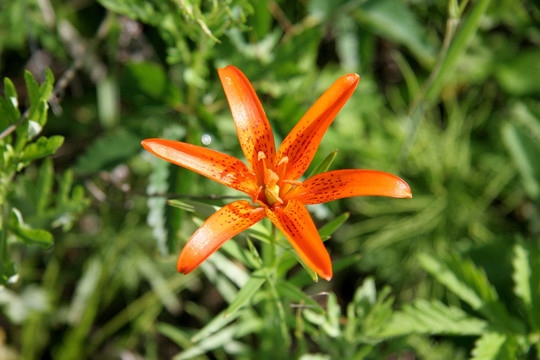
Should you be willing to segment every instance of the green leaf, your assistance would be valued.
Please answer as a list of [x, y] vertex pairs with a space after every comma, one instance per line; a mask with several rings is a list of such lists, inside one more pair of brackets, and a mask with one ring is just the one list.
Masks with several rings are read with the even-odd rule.
[[20, 239], [29, 245], [33, 244], [38, 245], [44, 248], [48, 248], [52, 245], [53, 241], [53, 237], [51, 233], [45, 230], [39, 229], [33, 229], [29, 227], [25, 224], [23, 220], [22, 215], [17, 209], [13, 208], [12, 211], [11, 218], [9, 223], [8, 230], [18, 237]]
[[328, 155], [312, 170], [308, 176], [308, 178], [321, 173], [327, 171], [333, 162], [337, 155], [338, 151], [336, 148], [334, 151], [333, 151]]
[[454, 307], [450, 307], [436, 300], [430, 302], [422, 299], [418, 299], [414, 303], [405, 305], [401, 311], [395, 312], [392, 317], [390, 322], [379, 335], [384, 337], [399, 336], [414, 334], [431, 335], [482, 335], [488, 327], [487, 322], [470, 316], [461, 309]]
[[298, 287], [291, 283], [287, 281], [280, 281], [276, 283], [276, 288], [281, 298], [288, 299], [289, 301], [293, 301], [297, 304], [302, 306], [319, 307], [318, 303], [310, 296], [309, 296], [303, 291]]
[[159, 332], [167, 337], [173, 341], [177, 344], [182, 348], [186, 348], [192, 345], [190, 341], [188, 333], [180, 329], [176, 326], [171, 325], [167, 323], [159, 323], [155, 326]]
[[377, 342], [379, 338], [379, 334], [389, 322], [391, 317], [394, 298], [390, 296], [391, 290], [389, 287], [385, 287], [378, 292], [373, 278], [368, 277], [356, 291], [353, 300], [347, 307], [347, 324], [345, 330], [345, 336], [353, 342], [360, 334], [367, 341], [371, 343]]
[[27, 162], [48, 156], [53, 155], [57, 150], [64, 142], [64, 137], [56, 135], [49, 138], [42, 136], [36, 141], [27, 145], [24, 149], [20, 159], [23, 162]]
[[253, 269], [257, 269], [260, 267], [260, 263], [255, 257], [252, 252], [239, 245], [237, 241], [227, 241], [221, 246], [220, 250], [225, 252], [244, 265], [248, 268]]
[[420, 261], [424, 268], [441, 283], [447, 287], [475, 310], [479, 309], [486, 303], [491, 303], [498, 300], [498, 296], [494, 289], [489, 282], [484, 272], [480, 270], [469, 260], [462, 260], [456, 257], [449, 257], [445, 260], [441, 260], [426, 254], [421, 254]]
[[31, 106], [33, 107], [37, 106], [37, 105], [40, 100], [39, 84], [37, 82], [34, 78], [31, 72], [27, 70], [25, 70], [24, 75], [24, 79], [26, 84], [27, 90], [28, 93]]
[[16, 279], [17, 272], [15, 268], [15, 265], [10, 258], [8, 251], [7, 242], [7, 233], [1, 230], [0, 235], [0, 286], [8, 283]]
[[471, 11], [467, 18], [463, 21], [447, 51], [438, 71], [433, 81], [426, 92], [426, 98], [433, 100], [439, 95], [441, 87], [443, 86], [445, 81], [451, 76], [455, 70], [455, 66], [457, 61], [461, 55], [467, 48], [469, 43], [475, 35], [481, 20], [487, 10], [491, 0], [480, 0], [475, 2]]
[[179, 300], [175, 294], [171, 292], [164, 275], [160, 270], [158, 264], [156, 262], [154, 257], [147, 253], [141, 251], [132, 256], [132, 261], [135, 262], [137, 267], [140, 272], [147, 280], [151, 286], [154, 292], [160, 300], [164, 307], [171, 313], [177, 313], [181, 307]]
[[514, 255], [512, 262], [514, 270], [512, 276], [515, 285], [514, 292], [523, 302], [527, 315], [527, 319], [532, 328], [538, 331], [540, 328], [540, 295], [538, 291], [540, 284], [540, 254], [535, 248], [518, 243], [514, 248]]
[[197, 343], [217, 332], [221, 330], [241, 316], [243, 312], [239, 311], [233, 313], [229, 316], [225, 316], [225, 310], [217, 315], [209, 322], [202, 327], [190, 340], [191, 343]]
[[[245, 268], [236, 264], [220, 252], [218, 251], [213, 254], [207, 261], [207, 262], [215, 267], [214, 271], [218, 271], [228, 280], [235, 285], [239, 287], [243, 287], [247, 283], [250, 278], [250, 276]], [[233, 294], [236, 295], [236, 290]]]
[[40, 128], [44, 126], [47, 119], [48, 101], [53, 89], [54, 77], [50, 69], [47, 69], [45, 73], [45, 80], [40, 87], [29, 71], [25, 71], [24, 76], [30, 100], [30, 111], [28, 117], [29, 121], [36, 121]]
[[15, 87], [13, 83], [8, 77], [4, 78], [4, 95], [7, 100], [9, 100], [12, 105], [16, 108], [18, 108], [18, 96]]
[[125, 83], [125, 90], [128, 94], [134, 96], [139, 95], [145, 95], [155, 100], [162, 99], [166, 96], [167, 88], [167, 76], [162, 66], [156, 63], [144, 62], [128, 63], [123, 74], [122, 82]]
[[116, 131], [108, 133], [105, 137], [98, 139], [88, 147], [84, 154], [79, 157], [73, 171], [84, 174], [92, 174], [104, 169], [114, 166], [121, 162], [126, 160], [141, 149], [140, 138], [136, 135], [122, 128]]
[[481, 313], [485, 316], [496, 326], [507, 331], [515, 331], [519, 332], [523, 331], [522, 324], [516, 322], [508, 313], [503, 303], [499, 301], [498, 296], [494, 288], [489, 282], [484, 271], [477, 268], [472, 261], [461, 259], [455, 256], [449, 256], [444, 261], [423, 253], [420, 257], [420, 261], [423, 267], [434, 277], [475, 310]]
[[2, 131], [9, 125], [13, 124], [19, 119], [21, 115], [18, 109], [18, 97], [14, 86], [12, 82], [9, 78], [4, 78], [4, 94], [5, 98], [0, 98], [0, 110], [3, 116], [0, 117], [0, 126]]
[[210, 335], [186, 350], [180, 353], [173, 357], [173, 360], [184, 360], [193, 358], [204, 354], [212, 350], [220, 348], [226, 345], [231, 343], [235, 338], [236, 334], [238, 330], [238, 325], [232, 325]]
[[431, 45], [427, 42], [424, 28], [406, 3], [399, 0], [367, 0], [357, 7], [354, 13], [358, 21], [369, 26], [375, 31], [391, 40], [404, 45], [414, 54], [418, 60], [426, 65], [431, 65], [434, 61], [434, 50]]
[[484, 335], [476, 341], [474, 349], [472, 351], [472, 355], [471, 360], [500, 360], [517, 359], [517, 342], [512, 338], [500, 333], [492, 332]]
[[328, 238], [340, 227], [346, 222], [350, 215], [350, 213], [346, 212], [347, 213], [343, 213], [330, 221], [323, 226], [319, 229], [319, 234], [321, 238], [323, 241]]
[[265, 35], [270, 32], [271, 26], [273, 20], [272, 13], [269, 9], [269, 0], [256, 0], [251, 2], [254, 10], [251, 22], [258, 39], [263, 39]]
[[540, 50], [532, 48], [532, 50], [520, 51], [515, 54], [515, 56], [510, 57], [510, 61], [503, 63], [494, 74], [504, 90], [513, 95], [520, 96], [532, 95], [540, 93], [540, 61], [538, 61], [540, 54]]
[[93, 296], [98, 289], [103, 270], [103, 262], [97, 257], [89, 259], [85, 266], [84, 272], [78, 280], [74, 295], [67, 313], [67, 319], [69, 324], [75, 327], [81, 322], [90, 301], [94, 301]]
[[540, 199], [540, 164], [538, 160], [540, 157], [540, 146], [538, 140], [533, 137], [530, 132], [525, 130], [522, 126], [518, 126], [513, 124], [506, 124], [502, 130], [503, 140], [521, 176], [525, 190], [530, 197], [534, 199]]
[[247, 303], [257, 292], [265, 282], [265, 278], [262, 273], [262, 270], [252, 273], [250, 278], [244, 286], [240, 290], [237, 295], [235, 299], [229, 306], [225, 311], [225, 316], [229, 316], [235, 312]]
[[329, 293], [327, 302], [326, 306], [327, 308], [326, 312], [327, 316], [325, 323], [323, 323], [321, 327], [326, 333], [326, 334], [332, 338], [338, 338], [341, 334], [340, 320], [341, 316], [341, 310], [338, 304], [337, 299], [335, 293]]
[[37, 183], [35, 187], [36, 210], [37, 214], [43, 214], [45, 210], [49, 204], [50, 200], [53, 183], [53, 178], [54, 172], [51, 159], [49, 158], [44, 160], [39, 169], [37, 179], [38, 179]]
[[512, 263], [514, 268], [514, 271], [512, 275], [515, 285], [514, 292], [523, 302], [529, 311], [532, 307], [532, 296], [531, 285], [530, 283], [532, 270], [529, 263], [529, 251], [521, 244], [516, 244], [514, 248], [514, 255]]

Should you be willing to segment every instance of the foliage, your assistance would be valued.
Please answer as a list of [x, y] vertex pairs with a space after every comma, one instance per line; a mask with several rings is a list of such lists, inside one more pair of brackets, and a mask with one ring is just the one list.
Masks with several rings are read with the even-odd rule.
[[[211, 0], [101, 0], [97, 2], [24, 1], [8, 0], [0, 3], [0, 69], [4, 80], [0, 103], [0, 358], [12, 359], [119, 358], [234, 359], [370, 359], [393, 358], [446, 359], [539, 359], [540, 190], [539, 7], [532, 1], [438, 0], [429, 2], [398, 0], [279, 1]], [[308, 174], [330, 169], [359, 168], [387, 171], [405, 179], [412, 188], [414, 199], [351, 198], [309, 208], [333, 260], [334, 280], [314, 282], [316, 275], [301, 265], [285, 239], [265, 220], [227, 243], [190, 275], [178, 275], [174, 265], [180, 249], [206, 217], [240, 194], [143, 152], [139, 141], [153, 137], [173, 139], [204, 146], [243, 158], [216, 69], [231, 64], [244, 71], [260, 95], [278, 144], [321, 93], [340, 76], [350, 71], [362, 75], [358, 88], [327, 132]]]
[[[37, 168], [32, 169], [36, 172], [33, 176], [29, 170], [22, 176], [15, 176], [34, 161], [53, 155], [65, 140], [62, 136], [38, 136], [47, 122], [48, 101], [53, 89], [53, 74], [48, 69], [45, 74], [45, 80], [40, 86], [28, 71], [24, 75], [30, 106], [22, 116], [18, 108], [19, 98], [12, 81], [8, 78], [4, 78], [4, 97], [0, 99], [0, 108], [4, 116], [0, 144], [2, 153], [0, 179], [0, 204], [2, 212], [0, 227], [0, 258], [2, 262], [0, 268], [0, 285], [16, 281], [17, 271], [8, 248], [9, 243], [17, 241], [46, 248], [52, 247], [53, 236], [49, 229], [61, 227], [65, 230], [69, 230], [73, 223], [75, 215], [84, 209], [85, 203], [82, 187], [72, 188], [72, 174], [68, 171], [59, 179], [57, 192], [53, 195], [54, 175], [51, 162], [48, 158]], [[9, 131], [13, 129], [15, 133]]]

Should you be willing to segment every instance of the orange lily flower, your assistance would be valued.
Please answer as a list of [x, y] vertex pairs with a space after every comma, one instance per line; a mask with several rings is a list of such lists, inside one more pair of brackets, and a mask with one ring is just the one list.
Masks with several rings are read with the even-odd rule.
[[147, 139], [141, 142], [144, 148], [163, 159], [196, 172], [218, 182], [249, 195], [252, 201], [235, 201], [225, 206], [209, 217], [191, 237], [181, 252], [177, 264], [178, 272], [188, 274], [219, 248], [223, 243], [266, 217], [282, 232], [307, 266], [314, 270], [318, 275], [327, 280], [332, 279], [332, 269], [330, 257], [307, 210], [305, 205], [322, 203], [346, 197], [368, 195], [408, 198], [412, 197], [411, 190], [405, 181], [388, 173], [369, 170], [338, 170], [321, 173], [303, 181], [298, 181], [310, 164], [325, 132], [335, 117], [353, 93], [359, 80], [358, 74], [349, 74], [340, 78], [320, 97], [288, 135], [276, 152], [272, 130], [259, 100], [250, 82], [240, 70], [232, 66], [217, 70], [233, 116], [241, 146], [249, 167], [235, 157], [202, 147], [181, 142], [161, 139]]

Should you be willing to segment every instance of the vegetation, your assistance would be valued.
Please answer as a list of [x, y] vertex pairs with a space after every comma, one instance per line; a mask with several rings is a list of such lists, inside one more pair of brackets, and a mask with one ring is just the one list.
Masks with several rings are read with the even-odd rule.
[[[422, 1], [394, 0], [281, 1], [271, 0], [101, 0], [97, 1], [9, 0], [0, 3], [0, 171], [0, 359], [144, 358], [205, 359], [538, 359], [540, 350], [540, 7], [533, 1], [446, 0]], [[375, 169], [398, 175], [409, 183], [415, 198], [355, 197], [309, 207], [332, 259], [334, 277], [329, 283], [302, 266], [282, 236], [265, 220], [233, 239], [189, 275], [178, 274], [175, 266], [179, 251], [208, 215], [242, 194], [149, 154], [139, 144], [145, 138], [166, 138], [204, 146], [244, 159], [217, 70], [231, 64], [244, 71], [260, 96], [278, 145], [318, 97], [339, 77], [352, 71], [362, 76], [358, 87], [327, 132], [310, 169]]]

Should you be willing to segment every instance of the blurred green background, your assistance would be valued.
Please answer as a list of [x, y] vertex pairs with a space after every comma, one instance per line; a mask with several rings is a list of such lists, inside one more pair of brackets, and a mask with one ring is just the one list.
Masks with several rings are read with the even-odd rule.
[[[0, 359], [233, 359], [540, 359], [540, 9], [537, 2], [506, 0], [300, 0], [99, 0], [5, 0], [0, 3], [0, 73], [5, 80], [0, 105], [0, 271]], [[252, 82], [271, 123], [278, 144], [327, 87], [340, 76], [353, 71], [362, 76], [358, 88], [325, 135], [312, 167], [338, 148], [332, 169], [358, 168], [387, 171], [405, 179], [413, 189], [413, 200], [360, 197], [309, 207], [321, 233], [332, 237], [325, 243], [334, 262], [333, 281], [314, 283], [291, 256], [281, 272], [258, 283], [251, 275], [258, 269], [257, 254], [264, 246], [266, 223], [248, 237], [240, 235], [191, 275], [177, 275], [175, 265], [179, 251], [207, 214], [239, 193], [148, 154], [139, 146], [142, 139], [156, 137], [180, 140], [243, 157], [216, 69], [231, 64], [241, 69]], [[176, 198], [176, 208], [166, 202]]]

